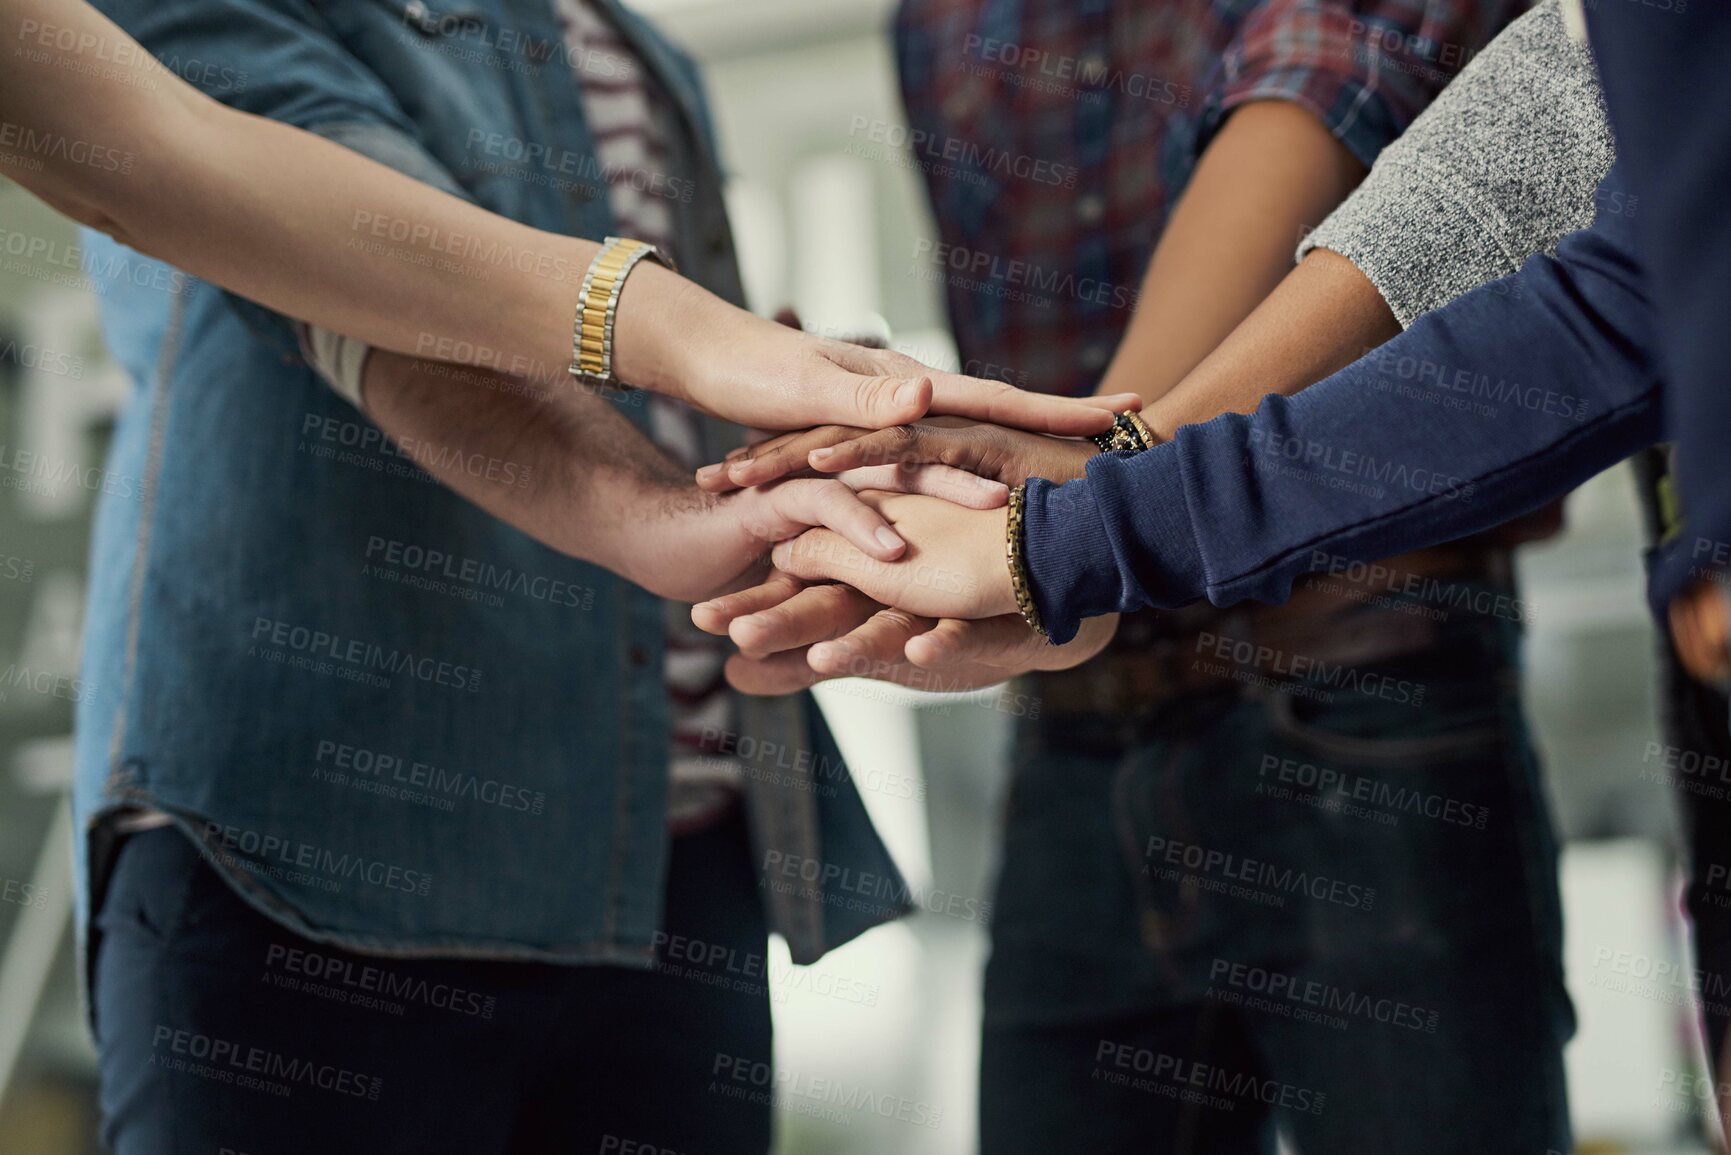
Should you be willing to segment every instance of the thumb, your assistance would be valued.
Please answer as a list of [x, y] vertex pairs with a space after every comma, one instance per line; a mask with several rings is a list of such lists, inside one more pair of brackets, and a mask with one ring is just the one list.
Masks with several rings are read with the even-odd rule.
[[937, 668], [971, 662], [999, 666], [1019, 667], [1047, 647], [1044, 640], [1034, 633], [1018, 615], [1009, 615], [977, 620], [943, 619], [931, 630], [909, 639], [905, 647], [905, 655], [912, 664], [927, 668]]
[[933, 387], [930, 377], [865, 376], [843, 370], [848, 380], [840, 383], [842, 388], [851, 390], [851, 411], [833, 415], [831, 423], [848, 424], [875, 430], [910, 423], [925, 415], [932, 401]]

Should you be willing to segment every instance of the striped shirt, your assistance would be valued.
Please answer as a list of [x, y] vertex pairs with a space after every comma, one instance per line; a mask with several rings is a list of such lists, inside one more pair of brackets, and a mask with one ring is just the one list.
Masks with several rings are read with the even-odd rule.
[[[672, 206], [666, 190], [679, 187], [665, 179], [669, 151], [651, 111], [651, 82], [631, 48], [589, 0], [554, 0], [572, 60], [596, 63], [576, 70], [584, 110], [605, 180], [618, 234], [654, 244], [679, 257]], [[721, 813], [738, 787], [741, 769], [736, 761], [718, 756], [715, 736], [729, 731], [735, 710], [724, 677], [726, 641], [698, 630], [691, 622], [688, 606], [669, 601], [667, 609], [665, 679], [674, 721], [670, 769], [669, 825], [676, 833], [700, 827]], [[702, 463], [696, 414], [680, 402], [655, 394], [648, 399], [653, 439], [676, 463], [693, 470]]]

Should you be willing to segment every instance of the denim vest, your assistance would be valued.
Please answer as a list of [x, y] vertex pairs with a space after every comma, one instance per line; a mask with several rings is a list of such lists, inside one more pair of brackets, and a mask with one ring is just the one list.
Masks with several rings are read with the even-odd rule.
[[[284, 319], [91, 234], [84, 265], [101, 293], [105, 339], [138, 388], [114, 433], [95, 533], [77, 744], [81, 928], [99, 902], [114, 840], [108, 816], [122, 806], [167, 811], [249, 901], [303, 936], [372, 952], [649, 966], [663, 893], [670, 719], [662, 680], [662, 603], [603, 569], [555, 553], [447, 491], [414, 463], [442, 447], [394, 448], [301, 362]], [[608, 66], [569, 58], [550, 0], [457, 0], [437, 10], [415, 0], [102, 0], [97, 5], [173, 69], [228, 104], [306, 128], [532, 226], [595, 239], [613, 225], [572, 68]], [[739, 701], [736, 748], [745, 766], [747, 811], [772, 924], [801, 963], [908, 908], [908, 897], [811, 698]], [[708, 122], [693, 68], [642, 22], [603, 0], [660, 89], [677, 182], [669, 185], [688, 275], [735, 303], [741, 296]], [[516, 462], [464, 461], [507, 485], [525, 481]], [[726, 428], [710, 422], [711, 447], [726, 447]], [[641, 428], [647, 408], [620, 402]]]

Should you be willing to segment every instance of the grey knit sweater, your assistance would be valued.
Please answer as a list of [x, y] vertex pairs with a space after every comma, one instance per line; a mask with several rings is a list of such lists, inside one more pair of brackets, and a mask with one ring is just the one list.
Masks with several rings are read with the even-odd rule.
[[1593, 222], [1595, 190], [1613, 161], [1613, 146], [1595, 69], [1586, 46], [1570, 39], [1556, 0], [1548, 0], [1514, 22], [1486, 47], [1397, 141], [1384, 150], [1361, 187], [1300, 244], [1298, 257], [1319, 246], [1346, 256], [1376, 285], [1402, 326], [1472, 288], [1514, 272], [1534, 253], [1552, 251], [1561, 236]]

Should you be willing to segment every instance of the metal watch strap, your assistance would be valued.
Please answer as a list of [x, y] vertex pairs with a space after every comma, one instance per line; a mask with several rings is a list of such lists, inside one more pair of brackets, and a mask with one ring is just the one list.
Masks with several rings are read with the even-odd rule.
[[675, 267], [672, 259], [659, 247], [634, 239], [609, 236], [587, 269], [581, 287], [573, 325], [573, 353], [569, 374], [598, 386], [619, 388], [622, 384], [612, 371], [613, 344], [618, 303], [627, 277], [641, 260], [650, 258], [672, 271]]

